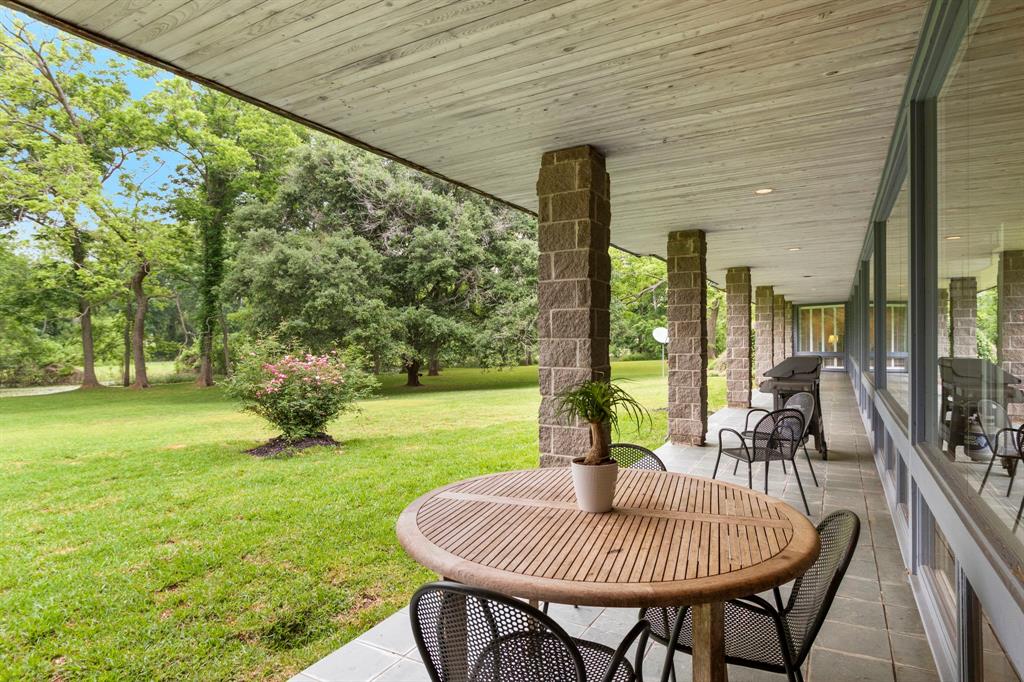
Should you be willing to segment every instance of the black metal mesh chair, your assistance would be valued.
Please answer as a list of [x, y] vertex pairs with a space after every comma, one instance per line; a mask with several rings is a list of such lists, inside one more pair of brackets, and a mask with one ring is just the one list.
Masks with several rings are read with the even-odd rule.
[[[649, 623], [642, 620], [630, 630], [617, 649], [597, 643], [570, 637], [555, 621], [526, 603], [497, 593], [452, 582], [443, 581], [428, 584], [419, 589], [411, 599], [410, 614], [414, 639], [432, 681], [443, 682], [642, 682], [642, 659], [650, 629]], [[634, 640], [637, 644], [636, 668], [627, 661], [627, 653]]]
[[[790, 681], [803, 681], [801, 668], [823, 623], [851, 559], [859, 538], [860, 522], [856, 514], [848, 509], [830, 513], [818, 526], [821, 548], [818, 559], [795, 583], [785, 604], [778, 588], [773, 589], [774, 604], [756, 595], [728, 601], [725, 605], [725, 658], [729, 664], [786, 674]], [[668, 650], [662, 681], [676, 677], [672, 663], [675, 651], [692, 654], [692, 618], [688, 606], [680, 609], [656, 608], [642, 610], [639, 615], [650, 623], [652, 639], [668, 647], [670, 641], [675, 643]]]
[[616, 460], [620, 468], [666, 471], [666, 467], [662, 461], [655, 453], [648, 449], [638, 445], [626, 443], [615, 443], [610, 446], [611, 457]]
[[[800, 411], [804, 419], [804, 429], [800, 444], [803, 449], [815, 486], [819, 487], [807, 447], [810, 436], [810, 428], [813, 423], [815, 408], [815, 397], [809, 392], [799, 392], [789, 397], [783, 407], [787, 409], [795, 409]], [[762, 408], [753, 408], [747, 413], [742, 434], [745, 438], [752, 438], [754, 432], [750, 428], [750, 418], [754, 413], [770, 414], [770, 411]], [[739, 460], [737, 460], [734, 470], [734, 474], [738, 471]], [[783, 469], [786, 473], [785, 461], [783, 461]]]
[[989, 449], [992, 454], [979, 489], [981, 495], [996, 459], [1010, 460], [1009, 467], [1010, 478], [1006, 494], [1007, 496], [1011, 494], [1018, 463], [1011, 460], [1024, 461], [1024, 453], [1018, 445], [1018, 432], [1013, 426], [1009, 416], [1004, 406], [995, 401], [987, 399], [978, 400], [976, 419]]
[[[748, 464], [748, 485], [753, 490], [752, 465], [757, 461], [765, 464], [764, 493], [768, 493], [769, 466], [772, 461], [789, 462], [793, 464], [794, 473], [808, 516], [810, 511], [795, 462], [795, 456], [805, 429], [802, 413], [797, 409], [784, 408], [766, 414], [746, 436], [734, 429], [724, 428], [719, 431], [719, 451], [712, 477], [715, 478], [723, 455], [735, 459]], [[724, 439], [726, 433], [733, 434], [739, 441], [739, 445], [727, 446]]]

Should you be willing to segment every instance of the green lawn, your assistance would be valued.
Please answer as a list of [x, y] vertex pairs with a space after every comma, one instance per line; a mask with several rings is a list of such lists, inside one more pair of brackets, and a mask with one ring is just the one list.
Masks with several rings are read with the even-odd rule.
[[[143, 392], [113, 388], [0, 401], [0, 679], [284, 679], [336, 648], [404, 604], [415, 587], [433, 577], [404, 556], [392, 532], [397, 513], [417, 495], [447, 482], [487, 472], [533, 466], [536, 462], [536, 367], [499, 371], [450, 369], [418, 389], [403, 388], [400, 377], [386, 377], [381, 395], [334, 424], [330, 432], [344, 444], [340, 450], [318, 448], [290, 458], [257, 460], [241, 452], [273, 434], [254, 417], [238, 413], [217, 389], [199, 390], [188, 384], [160, 385]], [[632, 380], [624, 386], [651, 409], [665, 406], [665, 384], [657, 361], [615, 364], [614, 376]], [[653, 446], [662, 443], [667, 421], [663, 411], [654, 413], [654, 429], [639, 435], [628, 427], [620, 437]], [[711, 409], [724, 403], [724, 379], [712, 378]]]
[[[146, 365], [148, 378], [151, 383], [165, 383], [171, 380], [180, 378], [175, 371], [175, 363], [172, 359], [168, 361], [147, 361]], [[122, 377], [122, 368], [118, 365], [97, 365], [96, 370], [97, 377], [101, 383], [115, 385], [120, 384]]]

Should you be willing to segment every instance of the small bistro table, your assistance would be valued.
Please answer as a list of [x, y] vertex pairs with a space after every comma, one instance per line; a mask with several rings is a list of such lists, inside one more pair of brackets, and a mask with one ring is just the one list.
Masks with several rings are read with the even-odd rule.
[[627, 469], [620, 470], [613, 512], [589, 514], [577, 509], [568, 468], [547, 468], [494, 474], [457, 482], [431, 491], [412, 502], [400, 515], [397, 525], [398, 540], [412, 558], [445, 578], [529, 600], [606, 607], [692, 606], [693, 616], [693, 680], [719, 682], [728, 679], [724, 658], [724, 601], [770, 589], [800, 576], [816, 560], [820, 545], [816, 529], [799, 511], [777, 499], [725, 482], [681, 474]]

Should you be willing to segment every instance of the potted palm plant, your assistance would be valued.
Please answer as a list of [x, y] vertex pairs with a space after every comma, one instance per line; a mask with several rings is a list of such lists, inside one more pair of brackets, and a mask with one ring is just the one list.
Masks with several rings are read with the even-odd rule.
[[575, 418], [589, 423], [591, 436], [591, 448], [585, 456], [574, 459], [571, 464], [574, 489], [578, 506], [585, 512], [606, 512], [611, 510], [617, 477], [618, 465], [610, 456], [609, 432], [614, 429], [618, 434], [618, 414], [620, 409], [640, 424], [650, 419], [649, 414], [643, 406], [618, 385], [607, 380], [599, 379], [586, 381], [568, 388], [557, 396], [557, 415], [561, 418]]

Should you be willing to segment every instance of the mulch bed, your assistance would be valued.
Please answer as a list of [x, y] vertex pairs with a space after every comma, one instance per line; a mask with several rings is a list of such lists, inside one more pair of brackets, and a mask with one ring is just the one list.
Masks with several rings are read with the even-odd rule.
[[322, 446], [337, 447], [340, 443], [327, 434], [323, 433], [316, 436], [290, 441], [278, 436], [264, 444], [245, 451], [247, 453], [257, 457], [269, 457], [285, 455], [289, 455], [306, 448]]

